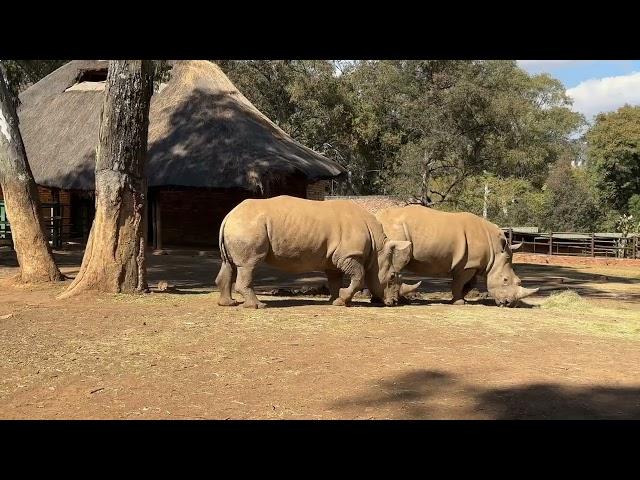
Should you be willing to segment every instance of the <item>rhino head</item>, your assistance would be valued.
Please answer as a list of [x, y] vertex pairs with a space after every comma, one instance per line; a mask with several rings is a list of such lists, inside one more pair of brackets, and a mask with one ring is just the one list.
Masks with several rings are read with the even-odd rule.
[[490, 270], [487, 275], [487, 288], [497, 305], [512, 307], [516, 306], [520, 300], [536, 293], [540, 289], [528, 289], [521, 286], [521, 281], [514, 271], [512, 265], [512, 252], [520, 248], [522, 244], [515, 244], [510, 248], [504, 234], [500, 232], [494, 246], [493, 244], [495, 257]]
[[381, 300], [387, 306], [393, 306], [398, 304], [401, 296], [409, 293], [419, 287], [420, 281], [415, 285], [407, 285], [402, 283], [400, 271], [408, 264], [411, 258], [412, 248], [412, 243], [408, 241], [387, 240], [384, 243], [383, 247], [378, 251], [376, 264], [377, 268], [373, 268], [368, 271], [366, 279], [367, 287], [370, 291], [372, 295], [372, 300], [375, 304]]

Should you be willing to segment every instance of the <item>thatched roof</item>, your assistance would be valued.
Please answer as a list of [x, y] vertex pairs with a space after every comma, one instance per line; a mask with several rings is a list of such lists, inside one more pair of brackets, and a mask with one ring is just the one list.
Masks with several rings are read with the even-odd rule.
[[[341, 166], [295, 141], [260, 112], [239, 92], [217, 65], [207, 61], [177, 61], [174, 65], [170, 81], [152, 99], [150, 112], [148, 177], [150, 186], [174, 186], [258, 189], [284, 177], [299, 175], [311, 181], [335, 177], [345, 172]], [[98, 70], [107, 68], [107, 61], [71, 61], [20, 94], [20, 127], [33, 174], [38, 184], [59, 188], [92, 190], [94, 186], [94, 166], [103, 96]]]

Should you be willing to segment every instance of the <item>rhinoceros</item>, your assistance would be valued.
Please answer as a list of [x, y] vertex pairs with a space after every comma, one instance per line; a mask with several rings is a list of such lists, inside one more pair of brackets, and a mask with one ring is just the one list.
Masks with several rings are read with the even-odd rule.
[[[401, 294], [409, 289], [401, 283], [399, 273], [410, 260], [411, 243], [405, 240], [391, 241], [386, 237], [380, 224], [375, 217], [351, 201], [345, 200], [316, 201], [287, 196], [279, 196], [267, 199], [247, 199], [236, 206], [224, 219], [220, 228], [219, 237], [222, 265], [215, 282], [221, 291], [219, 306], [233, 306], [238, 304], [232, 297], [232, 285], [235, 279], [235, 290], [244, 297], [244, 308], [262, 308], [266, 305], [258, 300], [253, 289], [253, 274], [257, 265], [264, 262], [280, 270], [295, 273], [320, 270], [326, 272], [333, 305], [349, 306], [354, 294], [366, 286], [375, 297], [383, 300], [385, 305], [391, 306], [397, 303]], [[343, 274], [349, 275], [351, 281], [347, 288], [341, 288]]]
[[386, 234], [390, 239], [412, 241], [412, 257], [406, 269], [417, 274], [436, 277], [447, 276], [452, 277], [453, 304], [464, 304], [464, 297], [474, 285], [477, 275], [486, 277], [487, 289], [499, 306], [514, 306], [522, 299], [537, 292], [539, 289], [528, 289], [521, 286], [521, 281], [514, 271], [512, 265], [512, 252], [520, 248], [522, 244], [509, 246], [504, 233], [494, 224], [473, 214], [464, 212], [456, 213], [445, 212], [417, 205], [401, 206], [379, 211], [376, 216], [381, 223]]

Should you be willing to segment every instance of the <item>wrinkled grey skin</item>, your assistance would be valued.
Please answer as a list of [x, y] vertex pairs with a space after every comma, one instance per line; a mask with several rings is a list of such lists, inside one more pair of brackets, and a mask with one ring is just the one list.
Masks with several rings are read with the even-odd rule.
[[520, 245], [509, 248], [507, 240], [503, 232], [495, 225], [478, 216], [468, 213], [451, 213], [416, 205], [381, 210], [376, 216], [383, 226], [386, 235], [393, 240], [407, 240], [412, 242], [412, 257], [406, 269], [421, 275], [435, 277], [453, 277], [452, 290], [454, 304], [464, 304], [464, 297], [474, 287], [477, 276], [485, 276], [489, 292], [499, 306], [515, 306], [522, 299], [537, 292], [537, 289], [526, 289], [521, 286], [521, 281], [512, 268], [512, 254]]
[[[262, 308], [266, 305], [258, 300], [253, 289], [253, 272], [257, 265], [264, 263], [287, 272], [298, 273], [321, 270], [326, 272], [333, 305], [349, 306], [354, 294], [366, 286], [373, 294], [383, 299], [385, 305], [392, 306], [398, 303], [401, 287], [399, 273], [410, 260], [411, 242], [402, 240], [394, 241], [387, 239], [379, 222], [371, 215], [353, 202], [344, 200], [316, 201], [287, 196], [265, 199], [244, 200], [227, 215], [221, 225], [219, 241], [223, 264], [215, 281], [221, 292], [219, 305], [228, 306], [238, 305], [232, 297], [232, 286], [235, 280], [235, 290], [244, 297], [244, 308]], [[344, 274], [351, 280], [347, 288], [341, 288]]]

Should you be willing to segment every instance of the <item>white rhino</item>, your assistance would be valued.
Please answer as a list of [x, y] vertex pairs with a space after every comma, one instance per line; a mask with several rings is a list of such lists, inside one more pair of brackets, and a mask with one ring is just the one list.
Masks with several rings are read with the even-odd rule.
[[488, 290], [498, 305], [515, 306], [519, 300], [535, 293], [539, 289], [526, 289], [521, 286], [521, 282], [512, 267], [512, 254], [521, 244], [510, 247], [502, 230], [492, 223], [480, 217], [467, 212], [455, 213], [445, 212], [417, 205], [384, 209], [375, 215], [383, 226], [385, 233], [390, 239], [412, 241], [412, 257], [406, 268], [410, 271], [424, 276], [449, 276], [453, 277], [452, 288], [453, 304], [463, 304], [465, 296], [474, 285], [477, 276], [485, 276]]
[[[399, 273], [410, 260], [411, 243], [405, 240], [389, 241], [376, 218], [351, 201], [345, 200], [315, 201], [286, 196], [272, 198], [244, 200], [227, 215], [221, 224], [219, 237], [222, 265], [216, 281], [221, 293], [219, 305], [233, 306], [238, 304], [232, 297], [232, 285], [235, 280], [235, 290], [244, 297], [244, 308], [261, 308], [266, 305], [258, 300], [253, 289], [253, 271], [262, 262], [288, 272], [326, 271], [333, 305], [349, 305], [354, 294], [366, 286], [375, 297], [383, 300], [385, 305], [390, 306], [398, 302], [400, 296], [411, 289], [401, 284]], [[351, 279], [348, 288], [341, 288], [343, 273]]]

